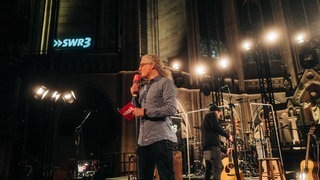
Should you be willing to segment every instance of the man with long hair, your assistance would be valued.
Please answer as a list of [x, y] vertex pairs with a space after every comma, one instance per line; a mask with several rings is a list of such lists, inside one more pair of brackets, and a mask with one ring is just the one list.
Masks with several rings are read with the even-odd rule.
[[144, 86], [140, 87], [134, 84], [130, 90], [132, 94], [135, 92], [139, 91], [139, 96], [138, 100], [140, 107], [133, 108], [132, 112], [134, 116], [140, 118], [140, 124], [137, 150], [138, 162], [138, 179], [149, 180], [153, 179], [155, 166], [156, 166], [160, 177], [160, 179], [169, 180], [175, 179], [174, 170], [173, 155], [174, 145], [177, 141], [176, 135], [172, 129], [172, 122], [171, 117], [177, 112], [176, 95], [176, 86], [175, 86], [171, 76], [171, 72], [166, 70], [162, 62], [158, 56], [152, 54], [148, 54], [143, 56], [140, 62], [139, 69], [142, 78], [147, 80]]

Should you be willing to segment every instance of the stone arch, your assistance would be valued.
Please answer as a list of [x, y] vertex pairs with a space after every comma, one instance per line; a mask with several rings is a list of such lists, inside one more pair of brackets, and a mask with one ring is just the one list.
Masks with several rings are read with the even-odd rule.
[[[53, 156], [57, 164], [62, 162], [70, 158], [85, 160], [88, 159], [99, 158], [105, 154], [111, 152], [120, 152], [121, 142], [121, 122], [117, 114], [114, 110], [114, 107], [109, 98], [94, 87], [86, 85], [77, 90], [77, 100], [71, 105], [64, 106], [60, 111], [56, 120], [56, 126], [54, 148], [54, 154]], [[79, 146], [75, 143], [79, 136], [80, 137]], [[81, 127], [79, 134], [76, 127]]]

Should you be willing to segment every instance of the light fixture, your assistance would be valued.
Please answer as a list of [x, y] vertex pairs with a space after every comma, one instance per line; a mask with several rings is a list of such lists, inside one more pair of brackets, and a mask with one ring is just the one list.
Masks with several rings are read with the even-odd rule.
[[61, 95], [62, 94], [57, 91], [55, 91], [52, 93], [51, 100], [54, 100], [52, 101], [57, 102], [58, 98], [59, 99]]
[[297, 44], [301, 45], [308, 41], [309, 37], [308, 33], [304, 32], [299, 32], [295, 34], [294, 39]]
[[197, 74], [201, 76], [205, 74], [206, 72], [206, 70], [204, 66], [200, 65], [198, 66], [197, 66], [195, 70]]
[[278, 40], [280, 35], [278, 30], [274, 30], [276, 29], [272, 30], [271, 30], [266, 33], [264, 39], [265, 37], [265, 42], [268, 44], [273, 44]]
[[219, 59], [219, 67], [223, 69], [226, 69], [228, 66], [229, 62], [227, 58], [223, 58]]
[[62, 98], [65, 102], [70, 104], [74, 102], [76, 99], [76, 97], [73, 91], [68, 91], [64, 93], [62, 97]]
[[212, 83], [210, 77], [203, 77], [200, 83], [200, 92], [202, 92], [205, 96], [209, 96], [211, 93], [211, 92], [213, 89]]
[[252, 49], [253, 44], [252, 46], [253, 43], [251, 42], [253, 41], [247, 40], [242, 43], [242, 48], [246, 51], [250, 51], [248, 50]]
[[178, 89], [179, 88], [184, 87], [186, 83], [184, 82], [186, 82], [186, 78], [184, 76], [181, 72], [177, 71], [178, 72], [174, 72], [172, 75], [174, 80], [174, 83]]
[[306, 69], [311, 69], [315, 67], [319, 62], [318, 60], [318, 56], [316, 52], [313, 48], [303, 48], [301, 51], [300, 55], [299, 53], [299, 58], [301, 66]]
[[299, 34], [298, 36], [297, 34], [296, 41], [299, 45], [300, 44], [304, 42], [305, 40], [304, 36], [302, 35], [304, 34]]
[[45, 98], [49, 91], [49, 89], [48, 89], [44, 86], [39, 86], [41, 87], [37, 87], [35, 90], [35, 93], [34, 98], [37, 99], [43, 100]]
[[177, 61], [176, 61], [172, 63], [172, 68], [176, 71], [180, 70], [181, 68], [181, 64]]

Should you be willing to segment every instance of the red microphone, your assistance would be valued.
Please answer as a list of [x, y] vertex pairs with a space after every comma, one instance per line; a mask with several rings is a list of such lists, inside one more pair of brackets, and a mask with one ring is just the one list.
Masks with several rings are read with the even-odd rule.
[[140, 84], [141, 76], [140, 74], [135, 74], [133, 78], [133, 83]]
[[137, 89], [133, 92], [133, 97], [137, 97], [139, 93], [138, 91], [139, 91], [141, 79], [141, 75], [139, 74], [135, 74], [133, 78], [133, 87], [134, 85]]

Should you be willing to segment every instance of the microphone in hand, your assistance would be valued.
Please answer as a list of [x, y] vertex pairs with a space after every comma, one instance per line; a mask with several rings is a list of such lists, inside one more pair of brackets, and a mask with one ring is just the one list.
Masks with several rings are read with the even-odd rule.
[[135, 98], [136, 97], [139, 95], [139, 92], [141, 80], [141, 75], [139, 74], [135, 74], [133, 78], [133, 84], [131, 88], [132, 93], [131, 91], [133, 97]]

